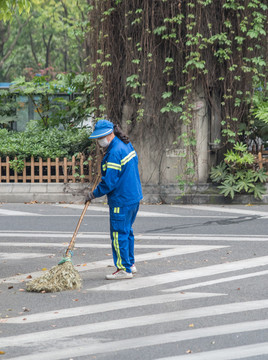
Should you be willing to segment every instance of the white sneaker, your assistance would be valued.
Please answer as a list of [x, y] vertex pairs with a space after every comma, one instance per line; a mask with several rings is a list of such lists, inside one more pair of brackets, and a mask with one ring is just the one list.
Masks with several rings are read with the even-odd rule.
[[132, 274], [133, 274], [137, 273], [137, 269], [134, 263], [131, 267]]
[[132, 273], [129, 273], [123, 270], [118, 269], [117, 271], [109, 275], [106, 275], [106, 279], [109, 280], [115, 280], [126, 279], [130, 279], [134, 276], [133, 275]]

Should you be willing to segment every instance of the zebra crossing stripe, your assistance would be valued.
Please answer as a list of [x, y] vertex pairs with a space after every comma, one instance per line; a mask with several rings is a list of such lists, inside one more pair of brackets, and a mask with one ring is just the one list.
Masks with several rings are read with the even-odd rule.
[[173, 205], [174, 208], [181, 208], [185, 210], [189, 210], [187, 209], [201, 211], [206, 211], [210, 212], [211, 211], [215, 213], [217, 212], [222, 213], [236, 214], [243, 215], [267, 216], [268, 216], [268, 212], [255, 210], [250, 210], [238, 208], [228, 207], [225, 208], [221, 206], [219, 207], [215, 206], [189, 205]]
[[245, 359], [250, 357], [254, 357], [268, 354], [268, 342], [260, 343], [242, 346], [226, 348], [218, 350], [210, 351], [201, 353], [197, 353], [188, 355], [174, 356], [155, 359], [158, 360], [198, 360], [228, 360]]
[[35, 253], [5, 253], [1, 252], [0, 255], [0, 259], [9, 260], [16, 260], [31, 259], [35, 258], [44, 257], [53, 256], [53, 254]]
[[[182, 216], [177, 214], [173, 214], [158, 212], [149, 212], [141, 210], [140, 209], [136, 217], [172, 217], [179, 218]], [[109, 207], [107, 206], [102, 206], [102, 207], [91, 205], [88, 211], [93, 211], [100, 212], [109, 213]], [[67, 208], [71, 208], [79, 210], [83, 210], [83, 206], [82, 205], [70, 204], [57, 204], [59, 205], [55, 205], [55, 206]]]
[[189, 279], [203, 277], [208, 276], [246, 269], [262, 266], [266, 266], [268, 263], [268, 256], [263, 256], [265, 257], [252, 258], [231, 262], [187, 270], [171, 273], [171, 272], [162, 274], [133, 279], [129, 280], [125, 280], [121, 283], [117, 282], [102, 286], [90, 289], [96, 291], [127, 291], [150, 287], [179, 281]]
[[[234, 304], [229, 304], [212, 306], [196, 309], [188, 309], [188, 310], [163, 313], [134, 317], [132, 317], [82, 325], [62, 328], [7, 337], [1, 338], [1, 347], [12, 347], [54, 340], [62, 340], [70, 337], [94, 334], [100, 332], [138, 327], [159, 324], [169, 323], [173, 321], [177, 321], [189, 319], [195, 319], [203, 317], [224, 315], [246, 311], [250, 311], [259, 310], [263, 308], [267, 308], [267, 305], [257, 304], [253, 304], [249, 303], [240, 303], [233, 307]], [[190, 331], [182, 331], [177, 333], [177, 340], [181, 341], [212, 336], [218, 336], [233, 333], [255, 331], [268, 329], [268, 319], [264, 320], [221, 325], [209, 328], [194, 329]], [[194, 310], [193, 317], [190, 316]]]
[[[67, 309], [60, 309], [42, 313], [32, 314], [27, 316], [27, 323], [37, 323], [42, 321], [55, 320], [65, 318], [101, 313], [118, 310], [129, 308], [134, 308], [140, 306], [147, 306], [159, 304], [166, 303], [196, 299], [220, 296], [223, 296], [227, 294], [203, 293], [187, 293], [183, 294], [180, 293], [176, 294], [169, 294], [136, 298], [102, 304], [91, 305]], [[12, 324], [26, 324], [25, 320], [25, 316], [4, 319], [3, 323]]]
[[160, 240], [177, 241], [206, 241], [204, 242], [213, 241], [221, 241], [228, 242], [226, 241], [237, 242], [266, 242], [268, 241], [268, 237], [266, 236], [254, 236], [256, 237], [248, 236], [239, 236], [239, 237], [232, 235], [227, 236], [221, 235], [198, 235], [194, 234], [190, 235], [188, 234], [182, 235], [173, 234], [175, 235], [139, 235], [135, 236], [136, 241], [137, 240], [157, 240], [162, 241]]
[[[163, 258], [205, 251], [213, 250], [225, 247], [226, 246], [221, 246], [191, 245], [187, 246], [183, 245], [173, 246], [171, 244], [171, 249], [161, 250], [161, 248], [166, 248], [170, 247], [168, 244], [160, 247], [155, 245], [137, 245], [136, 248], [139, 249], [154, 248], [158, 248], [159, 251], [135, 255], [136, 263], [143, 261], [158, 260]], [[106, 267], [112, 264], [112, 260], [103, 260], [97, 261], [91, 263], [83, 264], [84, 266], [76, 265], [76, 269], [80, 272], [88, 271]], [[0, 284], [7, 283], [19, 283], [24, 280], [24, 282], [29, 274], [24, 274], [20, 275], [5, 278], [0, 279]], [[112, 246], [109, 244], [81, 244], [75, 246], [80, 247], [96, 247], [105, 248], [109, 248]], [[45, 273], [41, 271], [37, 272], [30, 272], [33, 279], [40, 276]], [[59, 244], [49, 244], [45, 243], [46, 247], [52, 247], [57, 245], [62, 247], [67, 245]], [[33, 246], [38, 246], [38, 244], [32, 242]]]
[[163, 292], [176, 292], [183, 291], [196, 288], [208, 286], [221, 283], [235, 281], [253, 277], [268, 275], [268, 270], [264, 270], [264, 271], [250, 273], [242, 275], [235, 276], [218, 279], [199, 283], [196, 283], [188, 285], [177, 287], [170, 289], [165, 289], [161, 291]]
[[0, 209], [0, 216], [38, 216], [42, 217], [44, 215], [40, 214], [27, 212], [17, 211], [10, 210], [4, 209]]
[[[156, 234], [137, 234], [134, 239], [138, 241], [147, 240], [160, 241], [164, 240], [173, 241], [183, 241], [187, 240], [196, 241], [217, 241], [254, 242], [267, 242], [268, 240], [267, 235], [260, 235], [256, 236], [248, 235], [244, 236], [240, 235], [239, 236], [233, 235], [203, 234]], [[68, 232], [49, 232], [19, 231], [3, 231], [0, 233], [0, 237], [7, 238], [7, 237], [30, 238], [63, 238], [67, 239], [72, 237], [73, 234]], [[110, 239], [110, 235], [106, 232], [100, 233], [91, 233], [86, 232], [77, 234], [77, 238], [82, 239], [104, 239], [102, 240]], [[0, 246], [6, 246], [7, 243], [0, 243]], [[45, 243], [40, 243], [40, 246], [45, 246]], [[13, 243], [9, 243], [11, 245]]]
[[[98, 340], [93, 340], [93, 344], [74, 347], [54, 348], [47, 352], [39, 352], [13, 358], [9, 360], [46, 360], [50, 359], [57, 360], [66, 359], [66, 352], [69, 357], [87, 356], [88, 355], [109, 353], [151, 346], [155, 346], [187, 340], [191, 340], [211, 336], [215, 337], [221, 335], [236, 333], [241, 333], [259, 330], [267, 329], [268, 324], [268, 320], [262, 320], [243, 323], [233, 324], [207, 328], [177, 332], [173, 332], [167, 333], [128, 339], [119, 341], [102, 342], [101, 346]], [[240, 359], [244, 357], [254, 356], [268, 354], [268, 342], [263, 343], [254, 344], [217, 350], [201, 353], [191, 354], [190, 359], [207, 360], [229, 360]], [[159, 359], [171, 360], [188, 360], [190, 355], [181, 355]], [[43, 342], [41, 336], [39, 336], [39, 342]], [[92, 339], [86, 339], [90, 343]]]

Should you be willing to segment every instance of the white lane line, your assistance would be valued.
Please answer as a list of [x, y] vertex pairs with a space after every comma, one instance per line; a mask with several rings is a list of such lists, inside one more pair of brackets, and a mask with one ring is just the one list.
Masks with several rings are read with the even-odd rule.
[[263, 257], [253, 258], [220, 264], [204, 267], [170, 273], [165, 273], [163, 274], [128, 280], [120, 283], [118, 282], [110, 283], [106, 285], [90, 289], [96, 291], [127, 291], [150, 287], [179, 281], [183, 280], [196, 278], [209, 276], [219, 274], [262, 266], [268, 265], [268, 255]]
[[[158, 232], [149, 233], [145, 233], [136, 233], [136, 238], [137, 236], [141, 239], [153, 239], [164, 238], [162, 239], [168, 238], [172, 239], [175, 235], [178, 239], [184, 238], [201, 237], [209, 238], [213, 238], [216, 236], [223, 238], [241, 238], [239, 237], [253, 238], [257, 237], [267, 239], [268, 241], [268, 235], [261, 235], [249, 234], [245, 235], [241, 234], [225, 234], [227, 233], [221, 234], [211, 234], [181, 233], [178, 234]], [[48, 231], [24, 230], [1, 230], [6, 234], [11, 234], [16, 236], [16, 234], [27, 235], [37, 235], [37, 236], [45, 234], [49, 235], [49, 234], [53, 235], [64, 234], [69, 236], [73, 236], [73, 232], [67, 231], [59, 231], [55, 230], [51, 231], [47, 230]], [[92, 231], [88, 232], [86, 231], [82, 231], [77, 235], [90, 236], [88, 237], [101, 236], [109, 236], [109, 232], [96, 232]]]
[[235, 347], [226, 348], [212, 351], [195, 353], [195, 354], [191, 353], [189, 358], [189, 355], [184, 355], [167, 357], [163, 358], [158, 358], [155, 360], [187, 360], [191, 359], [196, 360], [227, 360], [246, 359], [250, 357], [254, 357], [268, 354], [268, 342], [264, 343], [261, 343]]
[[162, 292], [177, 292], [186, 290], [191, 289], [208, 286], [221, 283], [235, 281], [253, 277], [268, 275], [268, 270], [265, 271], [263, 271], [246, 274], [238, 276], [235, 276], [218, 279], [204, 282], [196, 283], [188, 285], [167, 289], [162, 290]]
[[[167, 217], [171, 218], [178, 217], [183, 219], [186, 218], [191, 218], [189, 219], [195, 218], [200, 219], [198, 218], [205, 219], [230, 219], [234, 220], [236, 219], [240, 219], [240, 217], [234, 216], [235, 217], [220, 215], [174, 215], [174, 214], [163, 216], [163, 214], [159, 214], [159, 216], [155, 215], [157, 214], [146, 213], [142, 213], [140, 216], [138, 212], [137, 218], [138, 217]], [[78, 218], [82, 215], [80, 214], [40, 214], [40, 216], [45, 217], [78, 217]], [[85, 214], [84, 217], [85, 219], [86, 217], [90, 218], [94, 217], [107, 218], [109, 217], [109, 214]], [[263, 216], [258, 219], [259, 220], [266, 219], [268, 218], [267, 216]], [[249, 220], [251, 220], [251, 216], [247, 218], [243, 218], [244, 221]], [[20, 215], [13, 215], [16, 216], [22, 216]], [[37, 213], [35, 216], [39, 216]], [[4, 214], [1, 216], [5, 216]]]
[[[41, 342], [44, 346], [44, 342], [55, 340], [65, 340], [70, 337], [79, 336], [114, 330], [121, 330], [129, 328], [168, 323], [181, 320], [181, 311], [176, 312], [171, 312], [149, 315], [120, 319], [88, 324], [84, 325], [72, 326], [51, 330], [48, 330], [35, 332], [1, 338], [1, 348], [8, 347], [21, 347], [37, 344]], [[202, 338], [212, 336], [218, 336], [238, 332], [247, 332], [268, 329], [268, 319], [256, 321], [246, 322], [233, 324], [221, 325], [208, 328], [203, 328], [177, 332], [178, 336], [176, 340], [181, 341], [192, 339]]]
[[[241, 241], [251, 242], [255, 241], [264, 242], [268, 241], [267, 235], [238, 235], [240, 236], [232, 235], [222, 235], [214, 234], [216, 235], [206, 234], [203, 235], [193, 234], [138, 234], [135, 237], [136, 241], [149, 240], [160, 241], [164, 240], [175, 241], [234, 241], [242, 242]], [[56, 232], [23, 232], [15, 231], [11, 232], [5, 231], [0, 232], [0, 237], [7, 238], [11, 237], [24, 238], [62, 238], [64, 239], [72, 237], [73, 233]], [[90, 233], [82, 232], [76, 236], [81, 239], [110, 239], [110, 235], [107, 233]], [[0, 246], [5, 243], [0, 241]]]
[[[208, 215], [197, 215], [191, 214], [187, 215], [183, 215], [171, 213], [154, 212], [148, 211], [139, 210], [137, 217], [171, 217], [192, 218], [228, 218], [231, 216], [213, 215], [214, 216]], [[88, 210], [89, 211], [93, 211], [100, 212], [109, 213], [109, 208], [107, 207], [103, 207], [93, 206], [91, 205]], [[78, 210], [82, 210], [84, 205], [80, 205], [72, 204], [66, 206], [66, 204], [60, 204], [55, 206], [66, 208], [70, 208]]]
[[[155, 346], [167, 344], [185, 340], [189, 340], [202, 337], [215, 336], [213, 329], [217, 333], [217, 329], [220, 328], [222, 335], [228, 334], [229, 332], [234, 333], [245, 332], [264, 329], [267, 329], [267, 322], [265, 325], [259, 323], [260, 329], [256, 329], [253, 322], [252, 322], [229, 325], [223, 325], [223, 326], [177, 332], [126, 339], [127, 340], [113, 341], [105, 342], [101, 344], [90, 344], [85, 346], [67, 347], [58, 349], [56, 348], [46, 352], [33, 353], [25, 356], [21, 356], [9, 359], [26, 360], [47, 360], [51, 359], [56, 360], [66, 359], [67, 352], [69, 357], [87, 356], [88, 355], [109, 353], [151, 346]], [[188, 360], [193, 358], [200, 360], [226, 360], [241, 359], [245, 357], [267, 354], [268, 352], [268, 342], [262, 343], [223, 349], [203, 353], [199, 353], [188, 355], [184, 355], [173, 357], [170, 359]], [[245, 327], [249, 324], [249, 328]]]
[[16, 211], [4, 209], [0, 209], [0, 216], [42, 216], [42, 214], [31, 213], [19, 211]]
[[[60, 247], [67, 247], [65, 246], [69, 244], [66, 242], [62, 243], [55, 243], [49, 242], [45, 243], [39, 242], [41, 243], [35, 242], [0, 242], [0, 247], [39, 247], [39, 248], [43, 247], [47, 248]], [[137, 249], [159, 249], [176, 248], [181, 246], [184, 247], [184, 245], [180, 245], [168, 244], [164, 245], [146, 244], [136, 244], [135, 247]], [[75, 248], [94, 248], [107, 249], [111, 249], [111, 244], [109, 243], [104, 244], [96, 243], [77, 243], [76, 245], [75, 243]], [[196, 247], [201, 249], [207, 247], [204, 245], [191, 245], [192, 247]], [[230, 247], [228, 246], [214, 246], [217, 248], [226, 247]], [[214, 247], [212, 246], [208, 246], [212, 248]]]
[[173, 208], [180, 208], [186, 210], [191, 209], [189, 210], [207, 211], [220, 212], [224, 213], [239, 214], [263, 216], [268, 216], [268, 212], [255, 210], [239, 209], [241, 208], [234, 208], [230, 206], [225, 208], [220, 206], [214, 206], [188, 205], [172, 205]]
[[[138, 214], [136, 215], [139, 217], [181, 217], [181, 215], [176, 214], [172, 214], [156, 212], [150, 212], [139, 210]], [[88, 210], [91, 211], [93, 211], [109, 213], [109, 208], [108, 206], [104, 207], [92, 206], [92, 204]], [[85, 207], [82, 205], [71, 204], [66, 206], [66, 204], [60, 204], [56, 205], [56, 206], [60, 207], [78, 209], [81, 210]]]
[[[176, 256], [204, 251], [208, 251], [218, 249], [226, 246], [180, 246], [172, 247], [171, 245], [171, 249], [165, 250], [160, 250], [156, 252], [153, 252], [141, 254], [137, 254], [135, 257], [135, 262], [138, 263], [142, 261], [159, 260], [168, 257]], [[81, 272], [92, 270], [94, 270], [112, 265], [113, 265], [112, 260], [108, 259], [108, 260], [95, 261], [95, 262], [80, 264], [75, 266], [78, 271]], [[0, 284], [7, 283], [19, 283], [23, 281], [30, 281], [26, 277], [30, 274], [23, 274], [21, 275], [13, 276], [6, 278], [0, 279]], [[99, 244], [96, 247], [95, 244], [84, 244], [88, 246], [81, 245], [76, 247], [88, 247], [111, 248], [110, 245]], [[150, 246], [137, 245], [135, 249], [158, 248], [159, 250], [159, 246], [150, 245]], [[32, 280], [44, 274], [43, 270], [38, 272], [31, 272]], [[169, 245], [161, 246], [166, 249]]]
[[257, 241], [264, 242], [268, 241], [268, 239], [267, 235], [263, 236], [250, 236], [246, 235], [246, 236], [241, 235], [237, 236], [229, 235], [231, 236], [225, 235], [200, 235], [194, 234], [188, 235], [190, 234], [181, 235], [173, 234], [175, 235], [170, 234], [172, 235], [139, 235], [135, 236], [136, 241], [137, 240], [164, 240], [175, 241], [179, 240], [184, 241], [188, 240], [191, 241], [234, 241], [239, 242], [243, 241], [250, 242]]
[[[42, 233], [44, 232], [36, 233], [32, 233], [20, 232], [22, 233], [14, 232], [0, 232], [0, 237], [7, 237], [28, 238], [65, 238], [70, 237], [70, 239], [72, 235], [71, 233], [65, 234], [67, 233]], [[110, 239], [110, 236], [107, 234], [82, 234], [77, 234], [77, 238], [87, 238]]]
[[42, 257], [54, 256], [54, 254], [33, 253], [32, 253], [0, 253], [0, 259], [9, 260], [17, 260], [30, 259]]
[[[218, 236], [219, 234], [185, 234], [181, 233], [177, 234], [165, 233], [162, 232], [158, 233], [155, 232], [151, 233], [139, 233], [136, 235], [142, 237], [147, 236], [151, 238], [156, 238], [164, 236], [166, 237], [170, 237], [171, 238], [175, 236], [182, 237], [202, 236], [211, 237]], [[6, 234], [10, 234], [11, 233], [15, 235], [16, 234], [53, 234], [51, 235], [60, 234], [65, 234], [71, 236], [73, 235], [73, 232], [56, 230], [50, 231], [49, 230], [45, 231], [39, 230], [41, 231], [29, 230], [4, 230]], [[97, 235], [109, 235], [109, 233], [107, 232], [93, 231], [88, 232], [86, 231], [82, 231], [81, 234], [90, 236]], [[220, 234], [220, 236], [224, 238], [232, 237], [237, 238], [243, 237], [245, 235], [241, 234], [237, 235], [238, 234]], [[267, 238], [267, 235], [253, 235], [247, 234], [246, 236], [253, 238], [257, 236], [265, 238]]]
[[[99, 304], [84, 306], [74, 308], [66, 309], [66, 308], [35, 314], [31, 314], [27, 316], [27, 321], [23, 320], [26, 316], [22, 316], [11, 318], [4, 319], [2, 322], [10, 324], [25, 324], [37, 322], [67, 318], [78, 316], [101, 313], [118, 310], [138, 307], [147, 306], [172, 302], [181, 301], [226, 295], [227, 294], [203, 293], [186, 293], [182, 294], [181, 293], [177, 294], [168, 294], [144, 297], [123, 300], [110, 302]], [[266, 305], [268, 306], [268, 301]]]
[[[73, 204], [56, 204], [52, 206], [66, 208], [69, 208], [79, 210], [83, 210], [84, 206], [85, 205]], [[109, 213], [109, 209], [108, 205], [96, 206], [95, 206], [92, 204], [90, 204], [90, 206], [88, 210], [97, 211], [102, 212]]]
[[[171, 205], [170, 208], [175, 210], [176, 208], [186, 210], [208, 211], [235, 214], [257, 215], [262, 216], [268, 216], [268, 212], [253, 210], [234, 208], [230, 206], [228, 207], [204, 205]], [[144, 211], [140, 209], [138, 214], [142, 215], [144, 214], [148, 216], [172, 216], [179, 217], [182, 215], [174, 214], [169, 214], [160, 212], [156, 212]], [[91, 205], [89, 210], [96, 211], [105, 212], [109, 212], [109, 206], [97, 206]], [[71, 204], [65, 205], [67, 204], [59, 204], [54, 206], [60, 207], [77, 209], [82, 210], [84, 205]], [[195, 214], [193, 214], [186, 215], [190, 217]]]

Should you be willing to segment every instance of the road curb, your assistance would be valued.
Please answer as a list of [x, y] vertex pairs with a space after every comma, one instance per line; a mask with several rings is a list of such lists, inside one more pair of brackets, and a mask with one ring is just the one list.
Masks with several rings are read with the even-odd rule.
[[[268, 204], [268, 184], [266, 184], [267, 191], [261, 200], [257, 200], [251, 195], [238, 195], [232, 200], [219, 194], [215, 185], [206, 183], [196, 185], [186, 190], [184, 194], [178, 188], [177, 184], [161, 185], [157, 185], [143, 184], [144, 203], [153, 204], [237, 204], [245, 204], [249, 203], [256, 204]], [[78, 203], [83, 202], [85, 195], [89, 189], [89, 184], [83, 183], [11, 183], [2, 183], [0, 186], [0, 202], [5, 203], [23, 203], [36, 201], [37, 202], [46, 202], [50, 203], [63, 202], [69, 203], [72, 202]], [[104, 202], [103, 198], [94, 200], [94, 202]]]

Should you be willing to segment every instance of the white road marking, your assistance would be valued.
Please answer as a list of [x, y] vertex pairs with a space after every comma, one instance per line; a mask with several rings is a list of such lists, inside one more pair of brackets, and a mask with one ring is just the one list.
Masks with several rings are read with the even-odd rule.
[[[256, 242], [254, 241], [264, 242], [268, 241], [268, 235], [229, 235], [207, 234], [164, 234], [160, 233], [156, 234], [138, 234], [134, 236], [136, 241], [148, 240], [159, 241], [163, 240], [176, 241], [232, 241], [239, 242], [243, 241], [250, 242]], [[50, 232], [42, 232], [26, 231], [28, 232], [20, 231], [3, 231], [0, 233], [0, 237], [7, 238], [11, 237], [26, 238], [56, 238], [71, 239], [73, 233], [69, 232], [56, 232], [58, 231]], [[110, 239], [110, 234], [106, 232], [100, 233], [92, 233], [82, 232], [77, 235], [77, 238], [82, 239], [104, 239], [102, 240]], [[0, 242], [0, 246], [7, 243]]]
[[[258, 321], [256, 322], [248, 322], [201, 329], [190, 330], [181, 332], [173, 332], [162, 334], [127, 339], [125, 340], [104, 342], [100, 344], [91, 344], [84, 346], [69, 347], [65, 346], [59, 349], [55, 348], [49, 351], [35, 353], [9, 359], [26, 360], [47, 360], [51, 359], [56, 360], [66, 359], [66, 355], [68, 352], [68, 358], [88, 355], [109, 353], [151, 346], [157, 346], [172, 343], [176, 343], [180, 341], [189, 340], [211, 336], [223, 335], [231, 333], [236, 333], [260, 330], [267, 328], [267, 321]], [[268, 354], [268, 342], [264, 343], [254, 344], [217, 350], [208, 352], [184, 355], [166, 358], [161, 359], [168, 359], [189, 360], [189, 356], [192, 359], [205, 360], [228, 360], [241, 359], [244, 357]], [[42, 337], [39, 338], [42, 342]]]
[[[76, 326], [66, 327], [57, 329], [5, 337], [1, 339], [1, 348], [12, 347], [24, 347], [29, 345], [32, 346], [35, 344], [56, 340], [65, 340], [70, 337], [94, 334], [100, 332], [130, 328], [144, 326], [159, 324], [163, 324], [168, 322], [177, 321], [178, 312], [173, 312], [169, 313], [163, 313], [155, 315], [142, 316], [109, 321]], [[190, 340], [212, 336], [214, 337], [227, 334], [263, 330], [268, 329], [268, 320], [262, 320], [258, 321], [254, 321], [223, 325], [213, 327], [189, 330], [185, 331], [177, 332], [177, 340], [180, 341]]]
[[17, 211], [4, 209], [0, 209], [0, 216], [42, 216], [42, 214], [31, 213], [27, 212]]
[[[187, 245], [161, 245], [144, 245], [138, 244], [134, 247], [137, 249], [148, 249], [157, 248], [159, 251], [135, 255], [135, 259], [136, 263], [143, 261], [157, 260], [169, 257], [205, 251], [209, 251], [218, 249], [226, 247], [226, 246]], [[89, 263], [79, 264], [75, 266], [79, 272], [93, 270], [113, 265], [112, 260], [108, 259]], [[44, 243], [0, 243], [0, 247], [2, 245], [10, 247], [11, 246], [20, 247], [45, 247], [49, 248], [56, 247], [66, 247], [66, 244]], [[19, 283], [23, 281], [30, 281], [26, 277], [30, 274], [23, 274], [0, 279], [0, 284], [7, 283]], [[74, 246], [77, 248], [101, 248], [110, 249], [112, 245], [108, 244], [78, 244]], [[44, 273], [42, 270], [37, 272], [31, 272], [32, 279], [36, 278], [43, 275]], [[47, 254], [43, 255], [38, 256], [46, 256]]]
[[[242, 237], [251, 238], [259, 237], [268, 239], [267, 235], [263, 235], [247, 234], [248, 235], [238, 234], [209, 234], [181, 233], [177, 234], [158, 232], [149, 233], [136, 233], [135, 237], [137, 236], [142, 239], [147, 237], [151, 239], [164, 238], [172, 238], [175, 236], [179, 238], [200, 237], [198, 236], [209, 238], [214, 238], [215, 236], [219, 236], [222, 238], [238, 238]], [[47, 230], [46, 231], [26, 230], [3, 230], [5, 234], [12, 234], [16, 237], [16, 234], [27, 235], [33, 234], [38, 236], [43, 234], [52, 235], [64, 234], [68, 236], [72, 236], [74, 232], [66, 231], [60, 231], [55, 230], [51, 231]], [[108, 236], [110, 232], [97, 232], [91, 231], [89, 232], [85, 231], [81, 231], [78, 235], [82, 234], [85, 236], [93, 237], [94, 236]]]
[[[176, 214], [172, 214], [156, 212], [148, 212], [140, 210], [139, 211], [137, 215], [137, 216], [144, 217], [181, 217], [181, 215]], [[109, 213], [109, 208], [108, 206], [102, 207], [94, 206], [90, 205], [89, 211], [93, 211]], [[66, 204], [58, 204], [60, 205], [55, 205], [57, 206], [66, 208], [70, 208], [82, 210], [84, 207], [84, 205], [80, 205], [72, 204], [66, 206]]]
[[[175, 207], [181, 208], [186, 210], [189, 209], [200, 211], [201, 210], [225, 213], [234, 214], [247, 215], [251, 215], [263, 217], [268, 217], [268, 212], [256, 211], [253, 210], [239, 209], [217, 207], [194, 205], [172, 205], [171, 208], [177, 208]], [[137, 213], [137, 217], [168, 217], [175, 218], [173, 217], [190, 218], [230, 218], [230, 215], [222, 216], [224, 215], [196, 215], [192, 214], [186, 215], [187, 214], [182, 215], [171, 213], [153, 212], [149, 212], [141, 210]], [[100, 207], [91, 205], [87, 211], [93, 211], [100, 212], [109, 213], [109, 207], [107, 206]], [[79, 210], [82, 210], [84, 206], [83, 205], [69, 204], [68, 205], [64, 204], [55, 205], [57, 206], [67, 208], [71, 208]], [[240, 217], [234, 217], [238, 219]]]
[[[41, 233], [23, 232], [19, 233], [19, 232], [14, 233], [10, 232], [0, 232], [0, 237], [7, 237], [28, 238], [63, 238], [65, 239], [69, 237], [69, 238], [73, 237], [71, 233], [49, 233], [39, 232]], [[106, 239], [110, 239], [110, 238], [109, 234], [84, 234], [82, 233], [77, 235], [77, 238], [83, 238]]]
[[[140, 214], [138, 213], [137, 217], [166, 217], [172, 218], [176, 217], [183, 218], [202, 218], [207, 219], [205, 218], [212, 219], [210, 218], [221, 219], [230, 219], [230, 216], [218, 215], [184, 215], [166, 214], [163, 216], [162, 212], [158, 215], [157, 216], [158, 213], [153, 214], [148, 212], [148, 213], [143, 212]], [[78, 217], [78, 218], [82, 215], [80, 214], [35, 214], [35, 216], [50, 217], [74, 217], [72, 218]], [[88, 214], [88, 213], [84, 215], [84, 218], [90, 218], [95, 217], [108, 218], [110, 214]], [[11, 215], [7, 214], [0, 214], [0, 216], [9, 216]], [[27, 215], [23, 215], [13, 214], [12, 216], [25, 216]], [[234, 216], [236, 217], [232, 217], [232, 219], [240, 219], [240, 217]], [[268, 218], [268, 217], [260, 217], [259, 221], [260, 220]], [[251, 217], [248, 217], [249, 220], [251, 220]], [[246, 218], [242, 219], [246, 221]]]
[[[79, 210], [83, 210], [84, 206], [85, 205], [77, 204], [56, 204], [53, 206], [65, 208], [69, 208]], [[87, 209], [89, 210], [102, 212], [109, 213], [109, 209], [108, 205], [95, 206], [92, 204], [89, 205], [91, 206]]]
[[268, 342], [264, 343], [261, 343], [235, 347], [226, 348], [212, 351], [195, 353], [191, 353], [189, 358], [189, 354], [185, 355], [175, 356], [155, 359], [158, 360], [215, 360], [227, 360], [246, 359], [250, 357], [254, 357], [268, 354]]
[[186, 290], [191, 289], [208, 286], [222, 283], [227, 282], [235, 281], [253, 277], [268, 275], [268, 270], [264, 271], [257, 272], [236, 276], [228, 277], [209, 281], [187, 285], [169, 289], [165, 289], [161, 291], [164, 292], [177, 292]]
[[260, 257], [247, 259], [226, 263], [209, 266], [205, 267], [197, 268], [181, 271], [171, 273], [171, 272], [158, 275], [150, 276], [141, 278], [137, 278], [125, 281], [120, 283], [118, 282], [110, 283], [106, 285], [90, 289], [96, 291], [128, 291], [155, 286], [188, 279], [203, 277], [208, 276], [246, 269], [262, 266], [268, 265], [268, 256], [263, 256], [265, 257]]
[[172, 207], [176, 208], [180, 208], [186, 210], [191, 209], [189, 210], [206, 211], [220, 212], [225, 213], [238, 214], [242, 215], [243, 214], [248, 215], [267, 216], [268, 216], [268, 212], [255, 210], [250, 210], [238, 208], [234, 208], [231, 206], [224, 208], [226, 207], [218, 206], [214, 206], [206, 205], [208, 206], [196, 205], [172, 205]]
[[53, 256], [53, 254], [32, 253], [31, 253], [0, 253], [0, 259], [11, 260], [16, 260], [29, 259], [43, 257]]
[[[57, 243], [49, 242], [45, 243], [39, 242], [0, 242], [0, 247], [41, 247], [49, 248], [58, 247], [66, 247], [67, 243], [67, 242], [62, 243]], [[159, 249], [176, 248], [181, 246], [183, 247], [187, 247], [183, 245], [166, 244], [166, 245], [144, 244], [137, 244], [136, 243], [135, 248], [140, 249]], [[99, 243], [77, 243], [75, 244], [75, 248], [94, 248], [107, 249], [111, 249], [111, 242], [103, 244]], [[205, 247], [204, 245], [198, 246], [200, 245], [192, 245], [193, 247], [195, 246], [200, 249]], [[227, 246], [215, 246], [216, 248], [225, 247]], [[50, 239], [52, 237], [46, 236]], [[66, 237], [62, 238], [66, 239]], [[106, 238], [110, 240], [108, 237]], [[212, 247], [213, 249], [213, 246], [209, 246]], [[104, 239], [103, 236], [102, 239]]]
[[267, 235], [262, 236], [260, 235], [261, 236], [242, 235], [237, 236], [231, 235], [204, 235], [192, 234], [176, 235], [178, 234], [171, 235], [173, 234], [167, 235], [147, 235], [139, 234], [134, 238], [137, 240], [162, 240], [177, 241], [179, 240], [184, 241], [188, 240], [193, 241], [232, 241], [239, 242], [243, 241], [250, 242], [256, 242], [254, 241], [264, 242], [268, 241], [268, 239]]
[[180, 293], [178, 294], [168, 294], [144, 297], [129, 299], [122, 300], [104, 303], [100, 304], [77, 307], [76, 308], [60, 309], [41, 313], [33, 314], [29, 314], [27, 317], [27, 322], [24, 320], [26, 315], [17, 317], [4, 319], [4, 322], [10, 324], [22, 324], [53, 320], [53, 321], [58, 319], [67, 318], [92, 314], [102, 313], [112, 311], [144, 306], [148, 306], [156, 304], [160, 304], [178, 301], [211, 297], [219, 296], [223, 296], [227, 294], [203, 293], [186, 293], [182, 294]]

